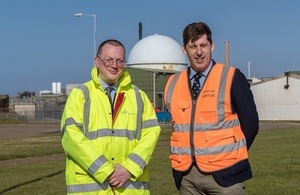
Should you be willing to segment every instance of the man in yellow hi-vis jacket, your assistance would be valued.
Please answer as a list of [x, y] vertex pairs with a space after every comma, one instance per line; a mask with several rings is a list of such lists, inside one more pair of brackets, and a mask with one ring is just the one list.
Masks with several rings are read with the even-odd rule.
[[161, 130], [153, 107], [145, 93], [132, 84], [130, 76], [128, 72], [124, 70], [125, 64], [125, 49], [122, 43], [113, 39], [109, 39], [100, 44], [95, 61], [95, 65], [91, 73], [92, 79], [79, 87], [73, 89], [67, 100], [61, 122], [62, 144], [67, 157], [66, 162], [66, 181], [68, 194], [114, 194], [143, 195], [150, 194], [149, 185], [149, 172], [147, 167], [154, 150]]

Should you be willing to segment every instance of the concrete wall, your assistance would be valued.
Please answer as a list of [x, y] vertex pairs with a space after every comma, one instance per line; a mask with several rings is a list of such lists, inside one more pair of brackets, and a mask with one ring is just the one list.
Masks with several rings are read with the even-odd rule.
[[14, 112], [15, 112], [19, 115], [34, 116], [35, 114], [35, 105], [14, 105]]

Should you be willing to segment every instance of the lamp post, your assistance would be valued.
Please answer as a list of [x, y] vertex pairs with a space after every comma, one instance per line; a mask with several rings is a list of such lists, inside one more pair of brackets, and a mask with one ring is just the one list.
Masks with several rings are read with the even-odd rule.
[[96, 55], [96, 15], [94, 14], [90, 14], [76, 13], [75, 16], [76, 17], [88, 16], [93, 17], [94, 25], [94, 58]]

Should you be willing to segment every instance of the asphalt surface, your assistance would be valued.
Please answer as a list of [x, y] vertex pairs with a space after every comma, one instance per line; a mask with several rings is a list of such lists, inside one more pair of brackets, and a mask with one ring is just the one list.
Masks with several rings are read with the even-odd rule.
[[[55, 123], [53, 124], [0, 124], [0, 139], [4, 139], [16, 137], [26, 137], [39, 135], [52, 133], [59, 132], [60, 130], [60, 124]], [[294, 121], [296, 122], [290, 121], [262, 121], [264, 122], [260, 122], [260, 130], [264, 130], [277, 128], [294, 127], [299, 127], [300, 130], [300, 121]], [[171, 124], [169, 123], [161, 123], [161, 127], [164, 128], [171, 128]]]
[[0, 139], [4, 139], [16, 137], [27, 137], [45, 134], [59, 132], [60, 130], [60, 124], [0, 124]]

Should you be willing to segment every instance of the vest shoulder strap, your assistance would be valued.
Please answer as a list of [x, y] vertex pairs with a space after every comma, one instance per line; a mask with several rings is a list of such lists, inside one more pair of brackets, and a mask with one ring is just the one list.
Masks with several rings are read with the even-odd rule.
[[165, 99], [166, 97], [165, 103], [168, 110], [170, 111], [171, 103], [171, 101], [175, 85], [181, 73], [180, 71], [179, 73], [176, 73], [171, 79], [170, 77], [171, 81], [169, 83], [166, 93]]
[[135, 85], [133, 85], [133, 87], [135, 91], [136, 95], [137, 109], [137, 115], [136, 132], [136, 138], [139, 139], [140, 139], [141, 135], [142, 125], [142, 116], [144, 107], [144, 103], [140, 93], [139, 88]]

